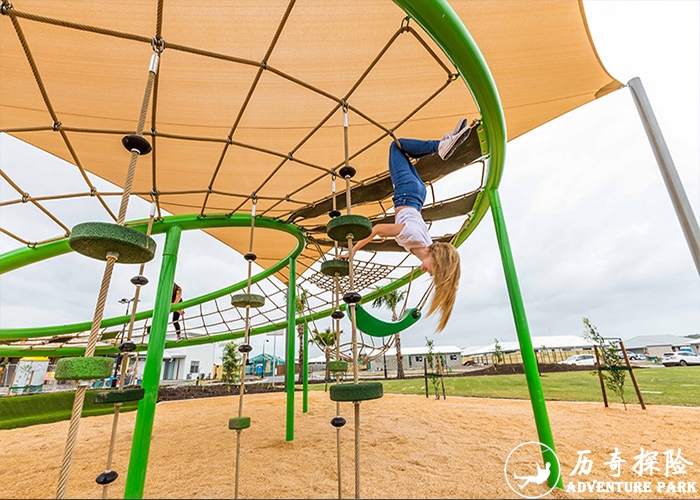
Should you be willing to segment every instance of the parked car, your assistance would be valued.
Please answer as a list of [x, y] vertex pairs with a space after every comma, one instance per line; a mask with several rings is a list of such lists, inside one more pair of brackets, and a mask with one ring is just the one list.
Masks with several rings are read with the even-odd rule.
[[595, 358], [593, 355], [585, 354], [579, 354], [577, 355], [573, 355], [563, 361], [559, 362], [559, 364], [566, 364], [578, 366], [595, 366]]
[[[628, 351], [627, 356], [630, 361], [646, 361], [646, 356], [642, 354], [633, 353]], [[618, 356], [620, 359], [624, 359], [624, 355], [621, 350], [617, 352]]]
[[677, 366], [696, 365], [700, 365], [700, 356], [694, 353], [690, 352], [681, 351], [679, 352], [670, 352], [664, 353], [661, 359], [661, 363], [665, 366]]

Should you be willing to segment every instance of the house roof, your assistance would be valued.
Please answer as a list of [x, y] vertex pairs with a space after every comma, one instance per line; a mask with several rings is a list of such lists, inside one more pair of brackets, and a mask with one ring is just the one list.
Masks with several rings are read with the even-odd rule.
[[[414, 355], [428, 355], [428, 346], [419, 346], [417, 347], [402, 347], [401, 351], [403, 356]], [[460, 347], [452, 345], [445, 346], [433, 346], [433, 354], [448, 354], [461, 353], [462, 349]], [[391, 347], [386, 352], [386, 356], [396, 356], [396, 347]]]
[[656, 346], [679, 346], [688, 345], [692, 343], [698, 343], [691, 339], [690, 338], [673, 335], [649, 335], [647, 336], [637, 336], [624, 341], [625, 347], [628, 349], [640, 348]]
[[[532, 344], [535, 350], [540, 350], [543, 346], [549, 349], [576, 348], [592, 347], [593, 343], [580, 336], [566, 335], [561, 336], [532, 336]], [[479, 346], [467, 347], [462, 350], [462, 356], [470, 356], [493, 353], [495, 352], [495, 344], [493, 343], [486, 346]], [[500, 343], [501, 352], [515, 352], [520, 351], [520, 346], [518, 341], [505, 341]]]

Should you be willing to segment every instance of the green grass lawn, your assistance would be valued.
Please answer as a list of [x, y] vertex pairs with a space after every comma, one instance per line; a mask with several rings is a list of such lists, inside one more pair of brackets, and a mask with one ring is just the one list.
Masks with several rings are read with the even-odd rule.
[[[636, 369], [634, 372], [645, 402], [649, 404], [664, 405], [700, 406], [700, 366], [679, 367], [651, 369]], [[500, 375], [498, 376], [445, 377], [445, 388], [447, 395], [477, 397], [529, 399], [525, 375]], [[574, 372], [546, 373], [541, 378], [544, 393], [546, 400], [583, 401], [603, 402], [598, 376], [592, 371], [578, 371]], [[384, 393], [403, 394], [425, 394], [423, 378], [399, 380], [391, 379], [383, 381]], [[627, 376], [625, 384], [625, 398], [628, 403], [636, 403], [637, 399], [631, 379]], [[619, 402], [619, 398], [608, 390], [608, 400], [613, 403]], [[323, 390], [323, 384], [309, 386], [316, 390]], [[432, 384], [430, 388], [432, 395]]]

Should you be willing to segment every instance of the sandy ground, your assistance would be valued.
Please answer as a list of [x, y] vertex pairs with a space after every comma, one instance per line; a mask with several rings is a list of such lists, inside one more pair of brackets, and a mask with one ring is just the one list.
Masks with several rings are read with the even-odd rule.
[[[385, 395], [383, 399], [361, 403], [361, 495], [366, 498], [515, 498], [504, 477], [504, 465], [511, 450], [522, 443], [538, 440], [529, 401], [447, 397], [440, 401], [419, 396]], [[700, 409], [656, 406], [643, 411], [638, 406], [603, 408], [603, 404], [552, 402], [547, 404], [565, 485], [597, 481], [649, 482], [653, 493], [633, 492], [607, 493], [558, 491], [551, 492], [548, 498], [700, 498], [700, 494], [658, 491], [658, 483], [700, 482], [700, 435], [698, 428]], [[297, 393], [295, 440], [285, 442], [285, 394], [246, 395], [244, 413], [252, 418], [252, 427], [242, 433], [240, 497], [254, 498], [337, 498], [336, 431], [329, 423], [336, 409], [325, 393], [311, 391], [309, 413], [301, 413], [301, 394]], [[225, 397], [160, 403], [157, 408], [145, 494], [152, 498], [232, 498], [234, 493], [235, 432], [227, 429], [228, 418], [237, 414], [237, 397]], [[60, 422], [0, 432], [0, 496], [4, 498], [53, 498], [69, 422]], [[93, 480], [104, 469], [112, 416], [86, 417], [81, 423], [68, 491], [69, 497], [100, 498], [102, 490]], [[122, 475], [109, 489], [109, 498], [122, 497], [135, 416], [135, 412], [122, 415], [113, 468]], [[343, 404], [341, 410], [348, 422], [342, 432], [343, 497], [354, 497], [354, 456], [352, 404]], [[660, 470], [640, 476], [631, 470], [641, 449], [658, 453], [653, 464]], [[589, 450], [593, 463], [590, 474], [569, 476], [577, 464], [578, 451]], [[681, 467], [671, 468], [666, 478], [666, 450], [679, 450], [686, 461], [684, 475]], [[520, 467], [519, 474], [534, 474], [538, 453], [508, 467]], [[623, 460], [621, 477], [613, 478], [608, 462], [617, 447]], [[522, 491], [532, 497], [548, 490], [529, 484]]]

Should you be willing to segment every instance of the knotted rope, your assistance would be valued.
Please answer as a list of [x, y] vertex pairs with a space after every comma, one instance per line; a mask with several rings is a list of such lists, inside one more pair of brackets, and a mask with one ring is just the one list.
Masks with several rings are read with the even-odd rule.
[[[82, 381], [78, 385], [72, 410], [67, 439], [60, 471], [56, 497], [58, 499], [65, 498], [72, 460], [86, 391], [89, 383]], [[106, 257], [107, 261], [105, 267], [90, 333], [84, 357], [92, 357], [99, 338], [99, 332], [114, 265], [118, 258], [118, 254], [114, 252], [108, 252]], [[157, 71], [159, 56], [154, 53], [149, 66], [149, 72], [136, 134], [142, 135], [147, 110], [154, 79]], [[132, 150], [119, 212], [117, 224], [123, 225], [125, 218], [138, 155], [138, 151]]]

